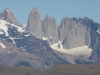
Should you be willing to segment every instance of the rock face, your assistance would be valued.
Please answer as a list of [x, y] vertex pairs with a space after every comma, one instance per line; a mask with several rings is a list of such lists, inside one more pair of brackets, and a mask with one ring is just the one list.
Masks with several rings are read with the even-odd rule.
[[100, 24], [99, 24], [95, 22], [92, 22], [94, 21], [88, 18], [83, 19], [85, 20], [80, 19], [81, 23], [90, 27], [91, 30], [90, 31], [91, 41], [90, 46], [93, 50], [93, 51], [89, 59], [92, 60], [93, 60], [97, 63], [100, 63], [100, 32], [99, 34], [100, 30], [99, 32], [100, 26]]
[[28, 23], [26, 27], [26, 31], [27, 30], [33, 35], [39, 38], [42, 38], [43, 36], [42, 27], [42, 23], [40, 19], [40, 15], [38, 10], [35, 6], [30, 13], [29, 15], [28, 22]]
[[59, 41], [58, 34], [58, 29], [56, 24], [56, 20], [52, 17], [49, 17], [47, 14], [46, 16], [42, 22], [42, 26], [43, 34], [45, 38], [48, 38], [50, 44], [51, 43], [55, 43]]
[[59, 36], [61, 41], [63, 41], [65, 37], [69, 34], [71, 30], [75, 27], [76, 21], [72, 21], [70, 18], [63, 18], [59, 27]]
[[90, 32], [90, 28], [89, 27], [82, 24], [77, 20], [70, 19], [68, 18], [64, 18], [61, 23], [60, 28], [60, 35], [59, 33], [61, 41], [64, 41], [62, 43], [64, 48], [67, 49], [69, 49], [79, 47], [86, 45], [89, 46], [91, 42]]
[[20, 25], [16, 19], [12, 11], [8, 8], [6, 8], [3, 13], [2, 12], [0, 18], [5, 19], [3, 20], [8, 20], [12, 23], [15, 23], [16, 25]]

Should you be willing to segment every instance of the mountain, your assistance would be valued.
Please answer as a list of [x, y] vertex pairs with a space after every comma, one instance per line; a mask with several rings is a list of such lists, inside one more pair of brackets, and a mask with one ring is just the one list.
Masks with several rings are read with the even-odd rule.
[[60, 37], [61, 42], [62, 41], [63, 46], [65, 49], [69, 49], [79, 47], [85, 46], [83, 45], [89, 46], [91, 42], [90, 29], [89, 27], [81, 23], [77, 20], [75, 20], [68, 18], [64, 18], [61, 22], [61, 24], [59, 28], [60, 35], [59, 33]]
[[59, 40], [58, 33], [58, 29], [56, 24], [56, 20], [52, 17], [49, 17], [47, 14], [46, 16], [42, 22], [42, 26], [43, 34], [44, 34], [43, 39], [48, 38], [45, 40], [49, 40], [47, 41], [52, 44], [53, 43], [57, 43]]
[[59, 64], [89, 64], [100, 63], [100, 24], [95, 22], [92, 20], [86, 17], [77, 19], [78, 18], [68, 18], [66, 17], [61, 20], [61, 22], [60, 26], [57, 26], [56, 21], [54, 18], [55, 17], [49, 17], [47, 14], [46, 16], [43, 20], [42, 22], [40, 19], [40, 15], [38, 10], [35, 6], [30, 13], [29, 15], [28, 22], [26, 28], [24, 28], [19, 24], [11, 10], [8, 8], [5, 9], [4, 12], [0, 13], [0, 63], [3, 64], [10, 66], [14, 66], [18, 67], [25, 66], [32, 66], [38, 69], [45, 69], [54, 65]]
[[68, 61], [63, 59], [56, 54], [50, 47], [50, 46], [47, 42], [36, 37], [31, 34], [28, 33], [30, 32], [26, 30], [26, 29], [19, 25], [17, 25], [14, 23], [13, 23], [8, 19], [2, 19], [1, 17], [0, 22], [0, 63], [10, 66], [33, 66], [38, 69], [43, 69], [47, 68], [56, 64], [64, 64], [69, 63]]
[[[59, 29], [58, 31], [60, 36], [60, 41], [62, 42], [59, 42], [53, 45], [50, 46], [57, 51], [64, 53], [69, 54], [73, 56], [77, 56], [80, 57], [86, 61], [86, 60], [99, 61], [100, 55], [99, 48], [100, 42], [99, 44], [100, 38], [100, 32], [99, 34], [100, 30], [99, 32], [100, 26], [100, 24], [97, 23], [90, 19], [86, 17], [77, 19], [78, 18], [73, 17], [75, 18], [63, 18], [61, 22], [61, 26], [60, 24]], [[85, 55], [85, 59], [84, 57]], [[60, 47], [57, 47], [58, 46]]]
[[[88, 62], [86, 61], [93, 62], [99, 60], [100, 54], [99, 49], [99, 45], [100, 37], [99, 39], [100, 29], [100, 24], [95, 22], [87, 17], [77, 19], [76, 17], [70, 18], [68, 18], [66, 17], [61, 20], [61, 22], [60, 26], [57, 26], [56, 21], [54, 18], [55, 17], [49, 17], [47, 14], [46, 16], [42, 21], [42, 31], [40, 32], [43, 32], [43, 37], [41, 38], [40, 36], [39, 38], [47, 41], [52, 49], [61, 57], [65, 59], [71, 63], [73, 64], [77, 64], [78, 62], [83, 63], [83, 60], [84, 61]], [[30, 31], [33, 28], [29, 28], [28, 30]], [[36, 24], [37, 28], [38, 27], [37, 25], [39, 24]], [[34, 26], [33, 29], [35, 28]], [[27, 29], [27, 27], [25, 28]], [[38, 32], [37, 30], [36, 32]], [[82, 62], [80, 62], [81, 60]], [[41, 26], [40, 27], [41, 29]], [[66, 58], [67, 57], [69, 58]]]
[[40, 15], [38, 10], [35, 6], [30, 13], [29, 15], [28, 22], [26, 29], [27, 30], [33, 35], [39, 38], [42, 38], [43, 36], [42, 27], [42, 23], [40, 19]]
[[14, 23], [18, 25], [19, 25], [19, 24], [14, 15], [13, 16], [13, 12], [8, 8], [7, 8], [3, 11], [5, 12], [0, 13], [0, 18], [5, 20], [9, 20], [9, 22]]

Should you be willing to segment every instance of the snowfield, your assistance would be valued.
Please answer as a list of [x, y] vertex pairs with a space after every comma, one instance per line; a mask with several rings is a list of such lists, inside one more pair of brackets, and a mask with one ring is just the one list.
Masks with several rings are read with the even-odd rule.
[[44, 40], [44, 41], [49, 39], [44, 37], [41, 39]]
[[0, 40], [0, 45], [2, 48], [6, 48], [6, 47]]
[[25, 31], [25, 29], [21, 27], [7, 21], [3, 20], [0, 19], [0, 34], [4, 34], [4, 32], [6, 36], [9, 36], [8, 31], [8, 25], [11, 25], [12, 27], [16, 27], [19, 32], [21, 33]]
[[81, 47], [74, 48], [70, 49], [64, 49], [63, 46], [60, 41], [59, 42], [51, 45], [51, 48], [55, 50], [56, 51], [67, 54], [74, 56], [84, 56], [82, 55], [89, 57], [92, 53], [92, 49], [85, 45]]

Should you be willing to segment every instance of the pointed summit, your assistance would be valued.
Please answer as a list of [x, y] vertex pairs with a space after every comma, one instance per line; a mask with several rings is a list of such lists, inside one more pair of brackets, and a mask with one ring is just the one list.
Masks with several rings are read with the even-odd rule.
[[36, 7], [33, 8], [34, 11], [38, 11], [38, 8]]
[[49, 16], [47, 14], [45, 18], [49, 18]]
[[36, 7], [34, 7], [31, 11], [30, 13], [35, 15], [38, 14], [39, 14], [38, 8]]
[[5, 7], [7, 8], [3, 11], [9, 13], [13, 13], [12, 12], [10, 9], [10, 8]]
[[38, 10], [35, 6], [30, 13], [29, 15], [28, 22], [28, 23], [26, 27], [26, 31], [27, 30], [33, 35], [39, 38], [42, 38], [43, 36], [42, 27], [42, 23], [40, 19], [40, 15]]
[[44, 26], [42, 28], [44, 36], [44, 37], [49, 38], [50, 38], [49, 41], [49, 43], [57, 43], [59, 41], [58, 34], [58, 29], [56, 23], [56, 19], [55, 21], [54, 17], [49, 17], [47, 14], [46, 16], [42, 22], [42, 26]]
[[19, 25], [19, 24], [15, 17], [13, 13], [10, 9], [11, 8], [7, 8], [7, 6], [3, 13], [2, 12], [0, 18], [5, 19], [3, 20], [8, 20], [12, 23], [14, 23], [18, 25]]

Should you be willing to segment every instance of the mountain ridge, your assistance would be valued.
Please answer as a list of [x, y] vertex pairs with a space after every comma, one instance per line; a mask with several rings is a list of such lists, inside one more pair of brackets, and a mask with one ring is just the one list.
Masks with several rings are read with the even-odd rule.
[[[42, 22], [43, 30], [42, 28], [43, 34], [47, 35], [45, 36], [41, 36], [44, 38], [40, 38], [47, 41], [48, 41], [48, 43], [53, 47], [51, 48], [55, 50], [55, 47], [61, 49], [72, 50], [70, 49], [81, 47], [87, 46], [87, 47], [92, 49], [92, 55], [94, 55], [94, 57], [97, 58], [92, 60], [97, 60], [98, 58], [98, 56], [100, 54], [96, 53], [96, 51], [94, 50], [94, 46], [97, 45], [95, 48], [96, 48], [100, 45], [99, 44], [96, 40], [100, 41], [98, 40], [100, 40], [98, 36], [99, 36], [99, 31], [98, 31], [100, 27], [100, 24], [97, 23], [87, 17], [77, 19], [76, 17], [70, 18], [66, 17], [61, 20], [61, 22], [60, 26], [57, 26], [55, 23], [55, 27], [51, 26], [53, 25], [53, 21], [50, 21], [52, 20], [48, 18], [50, 18], [54, 19], [53, 17], [49, 17], [47, 14], [46, 16]], [[49, 34], [51, 34], [50, 30], [55, 34], [51, 35]], [[96, 54], [95, 56], [94, 53], [98, 54], [96, 57]], [[98, 51], [99, 51], [99, 49], [95, 49]], [[52, 40], [55, 39], [56, 39], [56, 41]], [[52, 35], [56, 35], [55, 37]], [[60, 40], [61, 43], [59, 43]], [[56, 19], [55, 22], [56, 24]], [[92, 36], [95, 35], [94, 37]], [[58, 37], [58, 41], [57, 39]], [[27, 25], [28, 27], [28, 24]], [[48, 29], [49, 28], [51, 29]], [[47, 37], [48, 36], [50, 37]], [[58, 43], [58, 46], [57, 44]], [[60, 48], [61, 47], [63, 48]]]
[[41, 70], [37, 70], [36, 68], [32, 67], [27, 67], [29, 66], [25, 67], [16, 67], [18, 68], [13, 67], [9, 67], [1, 64], [0, 67], [0, 75], [20, 75], [18, 74], [25, 75], [56, 75], [54, 74], [61, 75], [67, 75], [65, 74], [72, 75], [96, 75], [94, 74], [99, 75], [100, 74], [100, 70], [99, 72], [100, 66], [99, 68], [100, 65], [82, 65], [84, 64], [76, 65], [56, 65], [47, 69]]
[[[8, 15], [7, 12], [4, 16], [1, 12], [0, 17], [0, 51], [1, 49], [0, 56], [0, 63], [5, 64], [11, 66], [32, 66], [38, 69], [45, 69], [54, 65], [59, 64], [83, 64], [89, 64], [98, 62], [99, 64], [100, 53], [99, 51], [100, 47], [100, 33], [99, 35], [100, 24], [97, 23], [90, 19], [86, 17], [77, 19], [78, 18], [63, 18], [61, 22], [60, 26], [57, 26], [56, 21], [54, 18], [55, 17], [49, 17], [47, 14], [43, 21], [41, 21], [40, 16], [38, 9], [35, 6], [29, 14], [28, 22], [26, 28], [26, 29], [19, 25], [19, 24], [16, 19], [14, 18], [14, 22], [10, 17], [4, 19], [3, 17]], [[12, 14], [10, 15], [14, 17], [14, 16], [14, 14]], [[18, 24], [16, 24], [17, 22]], [[8, 51], [7, 49], [8, 47]], [[8, 11], [8, 8], [7, 9]]]

